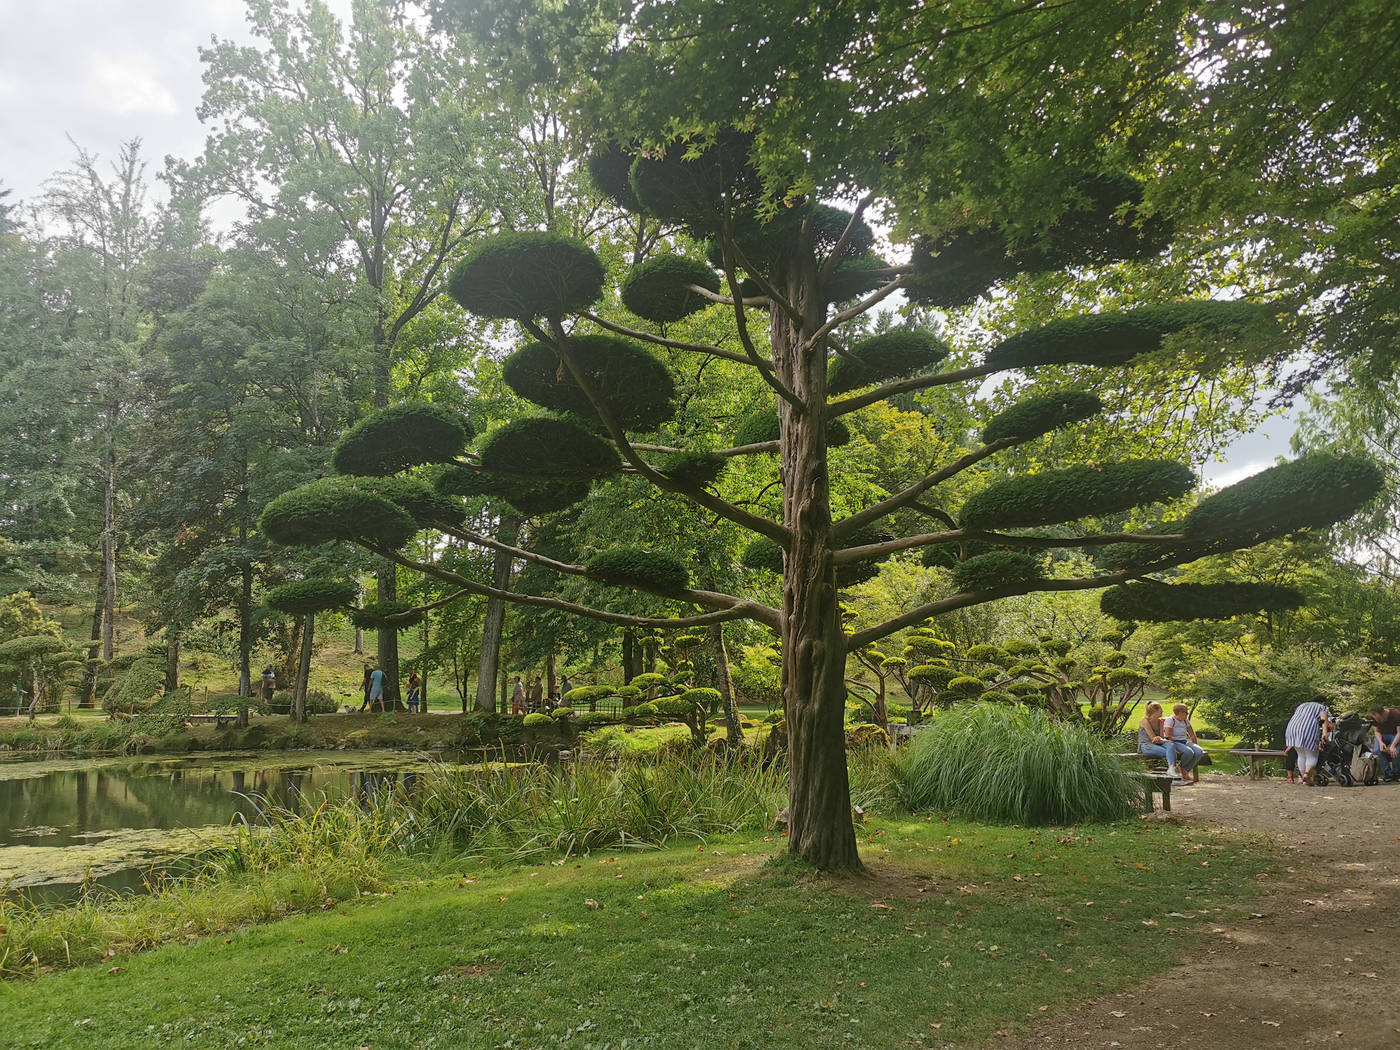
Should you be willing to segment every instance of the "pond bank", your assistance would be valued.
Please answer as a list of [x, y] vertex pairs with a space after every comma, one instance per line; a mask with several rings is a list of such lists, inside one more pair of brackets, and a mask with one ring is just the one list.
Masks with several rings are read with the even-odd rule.
[[546, 753], [573, 746], [578, 736], [572, 723], [561, 718], [548, 724], [525, 726], [519, 717], [472, 713], [440, 714], [388, 714], [370, 712], [315, 715], [301, 725], [282, 715], [254, 715], [249, 726], [242, 729], [228, 723], [221, 726], [205, 723], [188, 725], [168, 717], [143, 721], [143, 715], [127, 722], [91, 717], [0, 718], [0, 758], [25, 753], [115, 754], [179, 754], [203, 751], [283, 750], [308, 749], [333, 750], [376, 748], [425, 750], [504, 746]]

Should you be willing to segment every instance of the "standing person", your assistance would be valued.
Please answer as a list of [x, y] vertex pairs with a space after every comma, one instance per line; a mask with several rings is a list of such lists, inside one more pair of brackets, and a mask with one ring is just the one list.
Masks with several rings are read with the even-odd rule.
[[559, 685], [559, 698], [561, 703], [568, 703], [565, 699], [570, 691], [574, 688], [568, 675], [566, 674], [561, 677]]
[[543, 683], [540, 678], [534, 678], [530, 687], [529, 694], [529, 711], [543, 711], [543, 698], [544, 692]]
[[1373, 749], [1381, 764], [1383, 778], [1387, 781], [1400, 781], [1400, 708], [1375, 706], [1371, 711], [1370, 720], [1375, 743]]
[[1198, 766], [1205, 753], [1204, 749], [1199, 745], [1194, 729], [1190, 722], [1189, 708], [1185, 704], [1179, 703], [1173, 706], [1173, 714], [1164, 720], [1164, 727], [1176, 748], [1179, 767], [1183, 774], [1190, 771], [1192, 784], [1199, 782]]
[[270, 704], [274, 696], [276, 685], [276, 677], [273, 664], [269, 663], [261, 673], [261, 694], [264, 704]]
[[383, 699], [386, 680], [385, 672], [375, 665], [370, 674], [369, 702], [373, 705], [377, 705], [381, 712], [386, 710]]
[[1155, 701], [1148, 703], [1138, 729], [1138, 753], [1165, 759], [1167, 766], [1166, 772], [1169, 777], [1179, 780], [1180, 774], [1177, 764], [1177, 751], [1174, 743], [1166, 733], [1161, 705]]
[[417, 713], [419, 708], [420, 679], [416, 671], [410, 671], [407, 683], [407, 697], [406, 702], [409, 713]]
[[1334, 726], [1332, 716], [1322, 696], [1317, 696], [1312, 700], [1303, 702], [1296, 707], [1285, 729], [1285, 746], [1296, 749], [1298, 760], [1298, 770], [1302, 775], [1304, 784], [1310, 786], [1314, 785], [1314, 771], [1318, 761], [1322, 741]]
[[512, 715], [524, 715], [526, 712], [526, 692], [520, 676], [516, 675], [513, 680], [512, 703]]
[[370, 695], [372, 683], [372, 674], [374, 667], [374, 663], [370, 661], [364, 664], [364, 671], [362, 681], [362, 704], [358, 711], [363, 712], [368, 708], [370, 701]]

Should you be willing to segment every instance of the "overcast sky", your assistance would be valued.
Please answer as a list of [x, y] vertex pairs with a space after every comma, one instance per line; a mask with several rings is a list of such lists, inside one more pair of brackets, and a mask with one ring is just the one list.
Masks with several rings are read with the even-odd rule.
[[[201, 152], [204, 135], [195, 113], [203, 91], [198, 50], [214, 37], [248, 40], [240, 0], [0, 0], [0, 185], [13, 191], [10, 201], [37, 197], [47, 177], [73, 163], [76, 153], [74, 143], [106, 162], [114, 161], [121, 143], [139, 136], [154, 194], [164, 196], [155, 180], [168, 154], [189, 158]], [[1206, 479], [1216, 484], [1229, 483], [1272, 463], [1274, 456], [1285, 454], [1293, 424], [1286, 418], [1268, 422], [1230, 447], [1225, 463], [1206, 468]], [[348, 13], [349, 0], [330, 0], [333, 10]]]

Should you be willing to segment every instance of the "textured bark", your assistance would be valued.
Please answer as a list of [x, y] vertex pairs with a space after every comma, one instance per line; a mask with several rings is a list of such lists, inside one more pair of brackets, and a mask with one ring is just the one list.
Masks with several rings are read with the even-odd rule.
[[623, 634], [622, 645], [622, 659], [624, 684], [628, 683], [640, 673], [640, 663], [635, 635], [631, 629], [626, 629]]
[[104, 462], [104, 521], [101, 541], [102, 617], [102, 656], [104, 661], [111, 662], [114, 654], [114, 627], [117, 583], [116, 566], [115, 485], [116, 463], [115, 442], [110, 429], [115, 419], [116, 405], [109, 405], [109, 425]]
[[[397, 710], [401, 709], [399, 682], [398, 635], [397, 630], [377, 630], [377, 648], [378, 666], [384, 673], [384, 710]], [[378, 600], [382, 602], [392, 602], [397, 600], [397, 567], [387, 559], [381, 566], [377, 574], [378, 588]]]
[[314, 627], [314, 615], [305, 615], [302, 621], [302, 635], [300, 656], [291, 709], [291, 718], [298, 723], [304, 723], [306, 719], [306, 697], [311, 662]]
[[[505, 615], [505, 601], [492, 597], [487, 600], [485, 612], [477, 682], [475, 706], [478, 711], [487, 712], [496, 711], [495, 686], [499, 671], [499, 663]], [[494, 554], [492, 586], [499, 590], [508, 590], [513, 562], [509, 554], [499, 550]], [[501, 542], [513, 545], [516, 541], [519, 524], [519, 517], [509, 516], [501, 519], [498, 535]]]
[[552, 700], [555, 696], [557, 691], [557, 663], [555, 655], [552, 651], [547, 655], [545, 677], [546, 682], [545, 691], [545, 697]]
[[[357, 625], [354, 630], [354, 643], [353, 652], [358, 655], [363, 654], [364, 642], [364, 629]], [[356, 600], [356, 605], [362, 607], [364, 603], [364, 590], [363, 581], [361, 580], [358, 585]]]
[[733, 689], [726, 644], [723, 635], [723, 625], [718, 623], [710, 626], [709, 637], [715, 670], [716, 689], [720, 694], [720, 700], [725, 717], [727, 740], [730, 745], [740, 744], [743, 740], [743, 733]]
[[181, 626], [175, 622], [171, 622], [167, 627], [165, 689], [166, 693], [173, 692], [180, 687], [179, 664], [181, 648]]
[[775, 374], [804, 404], [800, 412], [784, 400], [779, 400], [781, 473], [784, 489], [784, 524], [792, 534], [784, 571], [782, 649], [784, 702], [789, 744], [789, 852], [826, 871], [856, 871], [861, 869], [851, 812], [844, 737], [845, 651], [833, 562], [826, 438], [826, 368], [824, 348], [802, 352], [803, 335], [822, 326], [826, 305], [809, 292], [816, 287], [815, 263], [808, 259], [793, 264], [784, 282], [790, 300], [802, 316], [800, 325], [782, 311], [773, 309], [770, 328]]
[[104, 604], [105, 582], [99, 579], [91, 623], [90, 646], [87, 654], [90, 658], [85, 671], [81, 698], [79, 706], [83, 708], [91, 708], [96, 706], [96, 690], [99, 673], [99, 665], [95, 660], [100, 649]]

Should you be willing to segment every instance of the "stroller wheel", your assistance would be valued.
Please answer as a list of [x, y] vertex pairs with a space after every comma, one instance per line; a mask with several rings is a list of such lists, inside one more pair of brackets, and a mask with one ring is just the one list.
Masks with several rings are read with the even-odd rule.
[[1329, 779], [1325, 769], [1319, 764], [1314, 770], [1314, 777], [1313, 784], [1317, 787], [1325, 787], [1329, 783]]

